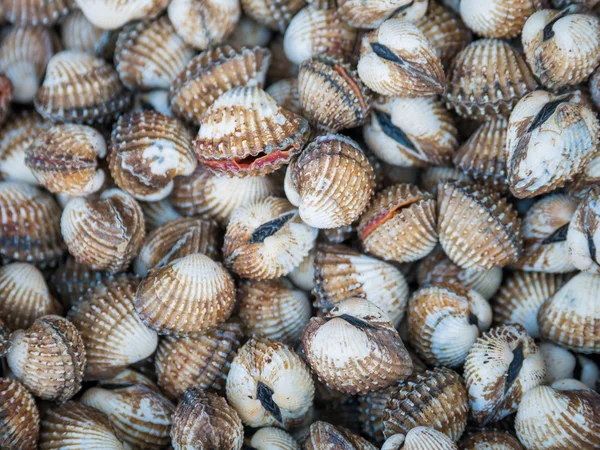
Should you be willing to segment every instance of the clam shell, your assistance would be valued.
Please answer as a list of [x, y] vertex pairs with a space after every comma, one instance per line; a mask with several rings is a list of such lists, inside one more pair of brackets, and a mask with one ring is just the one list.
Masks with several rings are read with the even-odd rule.
[[554, 382], [571, 379], [577, 379], [591, 389], [595, 389], [600, 375], [600, 368], [593, 360], [578, 354], [573, 354], [568, 350], [550, 342], [543, 342], [538, 345], [547, 369], [546, 372], [545, 383], [554, 385]]
[[177, 219], [183, 217], [175, 208], [170, 200], [164, 198], [164, 200], [153, 202], [139, 202], [144, 214], [144, 220], [147, 232], [149, 233], [162, 226]]
[[65, 16], [76, 6], [76, 0], [10, 0], [3, 2], [2, 7], [3, 16], [10, 22], [19, 26], [30, 25], [34, 26], [38, 25], [51, 26], [62, 19]]
[[304, 0], [240, 0], [242, 8], [245, 14], [257, 22], [273, 30], [283, 33], [290, 22], [299, 10], [303, 8], [306, 4]]
[[159, 15], [169, 4], [169, 0], [76, 0], [77, 4], [81, 9], [89, 21], [99, 28], [112, 30], [120, 28], [127, 23], [135, 20], [150, 19]]
[[134, 386], [135, 385], [140, 385], [145, 386], [156, 392], [160, 393], [161, 392], [157, 385], [148, 377], [140, 372], [127, 368], [118, 373], [112, 377], [97, 381], [99, 387], [105, 386], [110, 388]]
[[462, 117], [480, 120], [486, 120], [491, 116], [501, 116], [508, 117], [513, 108], [522, 97], [536, 88], [537, 84], [530, 71], [523, 57], [508, 43], [495, 39], [481, 39], [470, 44], [455, 57], [449, 70], [447, 80], [448, 87], [445, 96], [448, 108], [453, 109]]
[[381, 449], [386, 450], [458, 450], [457, 445], [449, 438], [444, 434], [430, 427], [416, 427], [407, 432], [406, 436], [402, 434], [396, 434], [387, 439]]
[[273, 83], [265, 90], [279, 105], [288, 110], [301, 115], [301, 108], [300, 97], [297, 78], [286, 78]]
[[383, 432], [383, 417], [387, 401], [390, 396], [394, 386], [372, 392], [366, 394], [358, 397], [360, 414], [361, 429], [364, 435], [368, 436], [376, 442], [381, 443], [385, 440]]
[[483, 2], [476, 0], [466, 0], [461, 2], [460, 7], [460, 14], [462, 19], [469, 28], [479, 36], [490, 38], [515, 38], [520, 34], [526, 21], [536, 10], [541, 8], [544, 3], [540, 0], [487, 0]]
[[394, 14], [402, 13], [403, 10], [410, 10], [413, 4], [417, 4], [421, 17], [427, 8], [427, 2], [406, 0], [389, 0], [385, 1], [373, 0], [337, 0], [338, 8], [340, 15], [351, 25], [360, 28], [376, 28], [386, 19]]
[[135, 92], [134, 105], [132, 111], [137, 112], [145, 111], [149, 110], [158, 112], [168, 117], [174, 117], [174, 115], [170, 108], [168, 98], [168, 90], [164, 89], [158, 89], [146, 92]]
[[309, 253], [295, 269], [287, 275], [294, 285], [303, 290], [310, 292], [315, 287], [314, 272], [314, 262], [316, 253], [316, 249], [314, 246]]
[[3, 431], [0, 434], [0, 447], [8, 449], [33, 450], [37, 449], [37, 442], [39, 437], [40, 421], [39, 413], [34, 398], [20, 382], [16, 380], [7, 378], [0, 378], [0, 427]]
[[371, 450], [376, 450], [376, 447], [361, 437], [342, 427], [336, 427], [329, 423], [321, 421], [316, 421], [309, 427], [309, 435], [303, 448], [306, 450]]
[[423, 170], [421, 174], [419, 186], [434, 195], [437, 195], [437, 189], [440, 182], [448, 181], [467, 182], [471, 181], [469, 177], [462, 171], [453, 167], [443, 166], [431, 166]]
[[307, 4], [311, 6], [318, 9], [335, 9], [337, 6], [337, 0], [306, 0]]
[[268, 46], [271, 40], [272, 34], [271, 30], [248, 17], [249, 16], [242, 15], [235, 28], [232, 34], [227, 38], [226, 43], [227, 44], [237, 48], [244, 46], [257, 46], [264, 47]]
[[472, 433], [468, 433], [459, 443], [459, 450], [483, 450], [487, 449], [492, 450], [524, 450], [523, 446], [517, 439], [507, 432], [495, 430], [485, 430]]
[[50, 280], [50, 285], [57, 294], [62, 304], [67, 308], [78, 302], [87, 291], [112, 275], [107, 272], [94, 271], [79, 263], [70, 255], [56, 270], [53, 274]]
[[249, 445], [257, 450], [300, 450], [300, 446], [294, 438], [288, 433], [278, 428], [272, 427], [265, 427], [258, 430], [252, 437]]
[[571, 220], [567, 234], [567, 243], [570, 263], [580, 270], [592, 273], [600, 274], [600, 255], [597, 255], [596, 248], [600, 248], [600, 191], [596, 189], [592, 189], [578, 206]]
[[61, 24], [61, 34], [63, 46], [67, 50], [72, 50], [84, 52], [96, 56], [112, 59], [116, 35], [114, 32], [94, 26], [85, 16], [81, 10], [74, 10], [65, 18]]

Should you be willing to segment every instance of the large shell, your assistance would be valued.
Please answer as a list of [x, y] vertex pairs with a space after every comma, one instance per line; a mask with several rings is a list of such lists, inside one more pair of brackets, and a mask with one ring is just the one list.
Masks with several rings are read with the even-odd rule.
[[545, 375], [545, 365], [542, 357], [532, 338], [528, 336], [524, 327], [518, 324], [498, 326], [484, 334], [472, 347], [466, 360], [464, 374], [469, 395], [469, 401], [473, 417], [478, 424], [485, 424], [500, 420], [516, 411], [523, 396], [527, 391], [543, 383]]
[[571, 220], [567, 234], [567, 241], [570, 263], [580, 270], [593, 273], [600, 274], [600, 255], [595, 250], [600, 247], [600, 190], [596, 189], [592, 189], [578, 206]]
[[108, 58], [112, 58], [116, 34], [108, 30], [102, 29], [95, 26], [87, 19], [81, 10], [74, 10], [65, 18], [61, 24], [61, 32], [62, 42], [65, 49], [80, 51], [96, 56]]
[[76, 0], [5, 0], [2, 4], [2, 12], [4, 17], [11, 23], [22, 26], [32, 25], [34, 26], [38, 25], [51, 26], [60, 20], [69, 13], [69, 10], [75, 7]]
[[458, 450], [457, 445], [448, 437], [444, 434], [430, 427], [424, 427], [420, 426], [412, 429], [405, 434], [399, 434], [393, 435], [383, 443], [382, 450]]
[[520, 442], [512, 435], [507, 432], [496, 430], [484, 430], [480, 431], [467, 433], [459, 443], [459, 450], [524, 450], [524, 448]]
[[50, 284], [60, 299], [62, 304], [67, 308], [78, 302], [83, 295], [91, 288], [111, 276], [108, 272], [95, 271], [79, 263], [70, 255], [54, 272], [50, 280]]
[[448, 73], [448, 88], [445, 95], [448, 107], [454, 109], [460, 115], [468, 118], [486, 120], [491, 116], [508, 116], [515, 105], [522, 97], [536, 88], [537, 84], [530, 71], [523, 57], [508, 43], [494, 39], [481, 39], [470, 44], [455, 57]]
[[576, 379], [580, 381], [590, 388], [595, 389], [600, 376], [600, 367], [592, 360], [579, 354], [573, 354], [568, 350], [550, 342], [543, 342], [538, 345], [546, 366], [546, 376], [544, 380], [546, 384], [551, 384], [557, 381], [569, 379]]
[[376, 447], [363, 438], [342, 427], [336, 427], [329, 423], [321, 421], [316, 421], [310, 425], [307, 438], [303, 448], [306, 450], [376, 450]]
[[299, 356], [289, 347], [281, 343], [258, 337], [252, 337], [239, 351], [231, 365], [226, 385], [227, 399], [236, 410], [245, 424], [252, 427], [275, 426], [291, 429], [300, 425], [312, 406], [314, 394], [314, 385], [309, 369]]
[[241, 5], [243, 9], [244, 13], [259, 23], [266, 26], [271, 29], [283, 33], [290, 22], [297, 12], [306, 5], [305, 0], [241, 0]]
[[541, 7], [543, 2], [540, 0], [463, 0], [460, 4], [460, 11], [461, 17], [467, 26], [477, 34], [483, 37], [492, 38], [513, 38], [519, 35], [528, 17]]
[[379, 0], [337, 0], [339, 12], [346, 21], [353, 26], [360, 28], [376, 28], [386, 19], [392, 15], [406, 13], [410, 12], [414, 19], [417, 19], [424, 15], [428, 2], [420, 0], [387, 0], [383, 1]]
[[40, 422], [39, 412], [33, 397], [21, 383], [16, 380], [7, 378], [0, 378], [0, 430], [0, 447], [8, 449], [31, 450], [37, 449], [37, 444], [39, 436]]
[[89, 21], [99, 28], [108, 29], [117, 29], [129, 22], [142, 19], [150, 19], [158, 15], [167, 7], [169, 0], [76, 0], [78, 5], [81, 9]]
[[34, 103], [39, 113], [44, 117], [55, 121], [85, 123], [89, 124], [109, 122], [131, 105], [131, 94], [123, 87], [116, 71], [112, 66], [102, 59], [78, 51], [66, 50], [53, 56], [48, 63], [43, 84], [37, 92]]

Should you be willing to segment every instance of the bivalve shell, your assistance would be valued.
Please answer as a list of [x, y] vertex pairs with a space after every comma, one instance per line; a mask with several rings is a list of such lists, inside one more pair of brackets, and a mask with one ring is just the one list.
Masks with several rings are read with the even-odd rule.
[[272, 427], [265, 427], [260, 429], [254, 434], [250, 440], [250, 446], [257, 450], [300, 450], [301, 448], [295, 439], [288, 433], [278, 428]]
[[314, 262], [316, 253], [316, 249], [314, 246], [309, 253], [297, 267], [291, 272], [287, 276], [292, 282], [296, 286], [305, 291], [310, 292], [315, 287], [314, 272]]
[[427, 9], [427, 1], [417, 0], [388, 0], [384, 1], [374, 0], [337, 0], [338, 7], [340, 15], [351, 25], [360, 28], [377, 28], [384, 20], [393, 15], [411, 12], [415, 19], [422, 17]]
[[518, 36], [529, 16], [542, 7], [543, 2], [539, 0], [463, 0], [460, 4], [460, 11], [461, 17], [465, 24], [479, 36], [490, 38], [513, 38]]
[[297, 78], [286, 78], [273, 83], [265, 90], [279, 105], [288, 110], [301, 115], [301, 108], [300, 97]]
[[376, 447], [363, 438], [353, 433], [346, 428], [342, 427], [337, 427], [329, 423], [321, 421], [316, 421], [310, 425], [308, 436], [303, 448], [306, 450], [376, 450]]
[[[243, 46], [256, 46], [265, 47], [269, 45], [273, 34], [270, 29], [248, 17], [249, 16], [242, 15], [236, 26], [233, 33], [226, 39], [226, 44], [239, 48]], [[280, 34], [279, 38], [283, 38]]]
[[84, 52], [96, 56], [111, 59], [114, 51], [114, 46], [117, 33], [94, 26], [85, 16], [81, 10], [74, 10], [65, 18], [61, 24], [61, 34], [63, 46], [67, 50], [72, 50]]
[[592, 189], [578, 206], [571, 220], [567, 234], [567, 241], [570, 263], [579, 270], [593, 273], [600, 274], [600, 254], [597, 254], [596, 249], [600, 247], [600, 190], [596, 189]]
[[170, 200], [165, 199], [157, 202], [139, 202], [144, 214], [144, 219], [147, 233], [149, 233], [162, 226], [183, 216], [175, 208]]
[[306, 5], [305, 0], [241, 0], [241, 5], [244, 13], [259, 23], [266, 26], [271, 29], [283, 33], [290, 22], [295, 15], [300, 10]]
[[76, 0], [78, 5], [81, 9], [89, 21], [99, 28], [114, 30], [120, 28], [127, 23], [135, 20], [150, 19], [159, 15], [169, 4], [169, 0]]
[[434, 195], [437, 195], [438, 183], [446, 181], [469, 182], [473, 181], [465, 173], [455, 167], [445, 166], [430, 166], [423, 170], [420, 175], [420, 181], [419, 186]]
[[0, 447], [8, 449], [31, 450], [38, 449], [37, 444], [39, 436], [40, 424], [39, 412], [34, 398], [22, 384], [17, 380], [6, 378], [0, 378], [0, 430]]
[[[95, 271], [77, 262], [72, 256], [68, 256], [66, 260], [60, 264], [53, 274], [50, 280], [50, 284], [52, 288], [58, 295], [63, 305], [67, 308], [69, 308], [80, 300], [83, 295], [91, 288], [111, 276], [108, 272]], [[27, 281], [31, 286], [31, 278]]]
[[591, 389], [595, 389], [600, 378], [600, 367], [592, 360], [580, 354], [575, 354], [564, 348], [550, 342], [543, 342], [538, 345], [546, 366], [546, 372], [545, 383], [554, 385], [554, 382], [572, 379], [578, 380]]
[[381, 448], [383, 450], [458, 450], [457, 445], [448, 437], [444, 434], [430, 427], [416, 427], [407, 432], [406, 435], [402, 434], [396, 434], [389, 437]]
[[507, 432], [496, 430], [485, 430], [481, 431], [467, 433], [459, 443], [459, 450], [524, 450], [524, 448], [520, 442], [514, 436]]
[[70, 9], [73, 9], [76, 5], [76, 0], [5, 0], [2, 4], [2, 8], [3, 16], [10, 22], [20, 26], [35, 25], [51, 26], [68, 14]]

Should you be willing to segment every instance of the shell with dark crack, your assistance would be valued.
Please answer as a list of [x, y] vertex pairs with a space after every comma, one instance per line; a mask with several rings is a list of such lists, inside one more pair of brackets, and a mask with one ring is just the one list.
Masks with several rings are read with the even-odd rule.
[[40, 424], [40, 415], [33, 396], [28, 391], [19, 381], [7, 378], [0, 378], [0, 430], [0, 447], [8, 449], [31, 450], [38, 449], [37, 444], [39, 436]]

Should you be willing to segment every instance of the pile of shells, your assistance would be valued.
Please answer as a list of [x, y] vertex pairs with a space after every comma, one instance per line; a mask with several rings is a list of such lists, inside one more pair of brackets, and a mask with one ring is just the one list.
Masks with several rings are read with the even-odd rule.
[[599, 450], [600, 441], [600, 0], [0, 0], [0, 449], [211, 450]]

